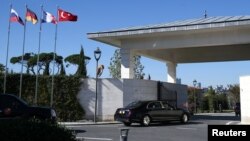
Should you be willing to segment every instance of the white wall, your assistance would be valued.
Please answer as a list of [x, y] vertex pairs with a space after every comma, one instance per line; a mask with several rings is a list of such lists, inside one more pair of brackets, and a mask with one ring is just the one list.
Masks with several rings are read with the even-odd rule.
[[[117, 108], [120, 108], [125, 106], [129, 103], [136, 100], [157, 100], [157, 81], [146, 80], [128, 79], [98, 79], [98, 87], [97, 91], [98, 99], [97, 118], [100, 120], [114, 120], [114, 114]], [[79, 100], [86, 113], [85, 119], [93, 120], [94, 116], [94, 112], [96, 87], [96, 83], [95, 79], [85, 79], [82, 84], [81, 89], [78, 95]], [[183, 85], [167, 83], [163, 83], [167, 88], [172, 91], [176, 91], [178, 95], [178, 105], [182, 106], [187, 100], [187, 86]]]
[[250, 80], [250, 76], [244, 76], [240, 77], [240, 96], [241, 112], [241, 123], [244, 124], [250, 124], [250, 107], [249, 109], [250, 105], [250, 86], [249, 88]]

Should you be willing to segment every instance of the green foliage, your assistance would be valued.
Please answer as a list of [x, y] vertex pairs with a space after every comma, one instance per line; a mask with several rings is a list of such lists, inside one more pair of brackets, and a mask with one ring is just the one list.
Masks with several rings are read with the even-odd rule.
[[111, 59], [110, 66], [108, 67], [110, 74], [112, 78], [121, 78], [121, 58], [120, 49], [116, 49], [118, 50], [115, 50], [113, 57]]
[[216, 94], [213, 88], [211, 87], [210, 86], [207, 93], [208, 97], [208, 101], [209, 111], [215, 111], [215, 100], [216, 96], [215, 98]]
[[[38, 72], [43, 69], [44, 70], [43, 73], [45, 75], [50, 75], [50, 63], [53, 61], [54, 57], [54, 53], [52, 52], [50, 53], [40, 53], [39, 57], [38, 68]], [[34, 72], [34, 67], [38, 65], [37, 64], [38, 55], [33, 53], [25, 53], [24, 56], [24, 65], [27, 69], [27, 71], [25, 72], [29, 73], [30, 69], [33, 74], [36, 74], [35, 70]], [[62, 69], [62, 65], [60, 64], [63, 64], [63, 57], [56, 54], [55, 55], [55, 65], [57, 65], [58, 69], [58, 70]], [[22, 56], [18, 56], [16, 57], [12, 57], [10, 60], [10, 61], [12, 64], [16, 64], [17, 63], [22, 64]]]
[[64, 127], [62, 127], [58, 125], [53, 125], [45, 122], [30, 120], [31, 121], [23, 120], [18, 120], [14, 119], [16, 120], [4, 120], [4, 122], [0, 121], [0, 135], [1, 141], [54, 141], [76, 141], [75, 137], [70, 130], [68, 130]]
[[78, 76], [82, 76], [82, 77], [86, 78], [87, 74], [87, 71], [85, 61], [85, 56], [84, 52], [83, 47], [81, 47], [80, 56], [79, 54], [78, 62], [79, 62], [77, 71], [76, 72], [77, 77]]
[[91, 58], [87, 56], [85, 56], [85, 54], [82, 45], [81, 48], [80, 54], [74, 54], [69, 56], [64, 59], [65, 62], [70, 63], [66, 65], [67, 68], [69, 65], [69, 64], [78, 65], [78, 68], [75, 74], [76, 75], [84, 77], [88, 76], [87, 75], [86, 62], [90, 60]]
[[134, 78], [139, 79], [144, 79], [145, 73], [143, 73], [144, 66], [142, 65], [140, 61], [141, 57], [142, 56], [134, 56], [134, 62], [135, 66], [134, 71]]
[[66, 75], [66, 71], [65, 71], [63, 63], [62, 62], [60, 69], [61, 67], [60, 71], [60, 75]]
[[[15, 63], [22, 64], [23, 62], [23, 66], [27, 68], [26, 73], [29, 73], [29, 70], [31, 67], [28, 62], [33, 56], [33, 53], [26, 53], [22, 56], [21, 54], [21, 56], [13, 57], [10, 59], [10, 62], [13, 64], [17, 64]], [[22, 59], [23, 57], [23, 61], [22, 63]], [[33, 67], [32, 68], [33, 70]]]
[[[230, 109], [230, 105], [229, 100], [228, 102], [229, 96], [227, 90], [222, 87], [221, 86], [218, 90], [218, 87], [214, 89], [213, 87], [209, 87], [205, 93], [200, 89], [194, 88], [195, 87], [190, 87], [188, 90], [188, 101], [190, 109], [191, 111], [192, 109], [190, 108], [194, 107], [195, 100], [193, 99], [196, 98], [197, 106], [198, 111], [205, 112], [216, 112], [222, 110], [222, 111]], [[196, 96], [195, 98], [194, 94], [195, 92]]]
[[0, 73], [3, 73], [5, 70], [5, 66], [4, 65], [0, 63]]
[[[83, 119], [84, 114], [84, 110], [81, 107], [78, 101], [77, 96], [81, 84], [80, 77], [70, 76], [63, 76], [59, 75], [54, 77], [54, 99], [53, 103], [54, 107], [56, 110], [59, 121], [73, 121], [81, 119]], [[51, 76], [39, 76], [38, 97], [37, 101], [39, 106], [50, 106], [51, 88], [51, 84], [52, 80]], [[36, 76], [30, 75], [23, 75], [22, 98], [26, 101], [31, 105], [35, 104], [34, 103], [35, 93], [35, 84]], [[6, 93], [19, 95], [20, 75], [21, 74], [13, 74], [11, 75], [7, 75], [7, 82]], [[0, 75], [0, 86], [3, 86], [3, 82], [4, 77]], [[1, 87], [0, 89], [1, 93], [3, 91], [3, 87]]]
[[[108, 67], [110, 74], [112, 78], [121, 78], [121, 56], [120, 49], [116, 49], [118, 50], [115, 50], [113, 57], [111, 59], [110, 66]], [[135, 66], [133, 72], [134, 70], [134, 78], [139, 79], [143, 79], [145, 75], [145, 73], [143, 73], [144, 66], [142, 65], [140, 61], [141, 57], [142, 56], [134, 56], [134, 58], [133, 62]]]
[[229, 93], [233, 100], [234, 104], [238, 103], [239, 101], [240, 103], [240, 89], [239, 85], [235, 84], [236, 85], [228, 85], [228, 89]]
[[81, 85], [80, 77], [74, 76], [68, 77], [62, 76], [58, 76], [55, 78], [54, 101], [55, 99], [54, 107], [56, 108], [58, 116], [59, 116], [60, 120], [65, 121], [72, 121], [82, 119], [84, 115], [84, 111], [80, 105], [77, 98], [77, 95], [80, 89], [80, 83]]

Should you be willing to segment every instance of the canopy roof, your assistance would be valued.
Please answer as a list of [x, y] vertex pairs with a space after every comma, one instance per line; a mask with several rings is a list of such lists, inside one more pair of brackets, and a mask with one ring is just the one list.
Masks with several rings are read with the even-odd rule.
[[227, 61], [250, 60], [250, 16], [220, 16], [218, 17], [213, 17], [193, 19], [172, 22], [145, 26], [139, 26], [99, 32], [88, 33], [88, 38], [121, 48], [131, 49], [142, 55], [159, 60], [166, 61], [173, 61], [177, 63], [205, 62], [220, 61]]

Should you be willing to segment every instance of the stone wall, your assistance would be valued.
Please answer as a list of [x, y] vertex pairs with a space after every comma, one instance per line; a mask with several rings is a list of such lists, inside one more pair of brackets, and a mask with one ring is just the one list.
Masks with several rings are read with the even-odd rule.
[[[98, 79], [97, 92], [98, 99], [97, 118], [100, 120], [114, 120], [114, 114], [117, 108], [124, 107], [129, 103], [133, 101], [140, 100], [157, 100], [158, 96], [157, 92], [157, 81], [146, 80], [128, 79]], [[81, 87], [81, 89], [78, 95], [78, 99], [80, 100], [80, 103], [85, 110], [86, 114], [85, 118], [89, 120], [93, 120], [94, 116], [94, 112], [96, 88], [96, 83], [95, 79], [85, 79]], [[182, 107], [187, 101], [187, 86], [178, 84], [166, 83], [164, 82], [163, 84], [166, 89], [170, 91], [174, 91], [177, 92], [177, 106]]]

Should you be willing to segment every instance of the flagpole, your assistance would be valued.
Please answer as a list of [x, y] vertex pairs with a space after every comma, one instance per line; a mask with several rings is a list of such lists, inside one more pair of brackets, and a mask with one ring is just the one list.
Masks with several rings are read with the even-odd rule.
[[[56, 52], [57, 38], [57, 34], [58, 24], [57, 22], [55, 29], [55, 41], [54, 46], [53, 61], [53, 65], [52, 80], [51, 95], [50, 102], [50, 106], [53, 107], [53, 102], [54, 88], [54, 72], [55, 62]], [[57, 19], [59, 19], [58, 16], [58, 12], [59, 6], [57, 6]]]
[[[24, 57], [25, 43], [26, 29], [26, 16], [25, 18], [24, 21], [25, 19], [24, 24], [24, 28], [23, 43], [22, 58], [21, 65], [20, 80], [19, 97], [21, 98], [22, 92], [22, 85], [23, 71], [23, 63]], [[26, 12], [27, 14], [27, 9], [28, 7], [26, 4]]]
[[[8, 28], [8, 35], [7, 44], [6, 59], [5, 69], [4, 82], [4, 87], [3, 92], [5, 95], [6, 91], [6, 83], [7, 79], [8, 67], [7, 68], [8, 64], [8, 59], [9, 49], [9, 45], [10, 31], [10, 19], [9, 19]], [[12, 4], [10, 4], [10, 14], [9, 18], [11, 17], [11, 14]]]
[[39, 60], [40, 54], [41, 40], [42, 25], [43, 11], [43, 5], [41, 5], [41, 13], [40, 22], [39, 37], [38, 54], [37, 52], [37, 68], [36, 77], [36, 81], [35, 96], [35, 103], [34, 101], [35, 105], [37, 105], [37, 101], [38, 91], [38, 77], [39, 73], [38, 75], [39, 69], [39, 62], [40, 58]]

